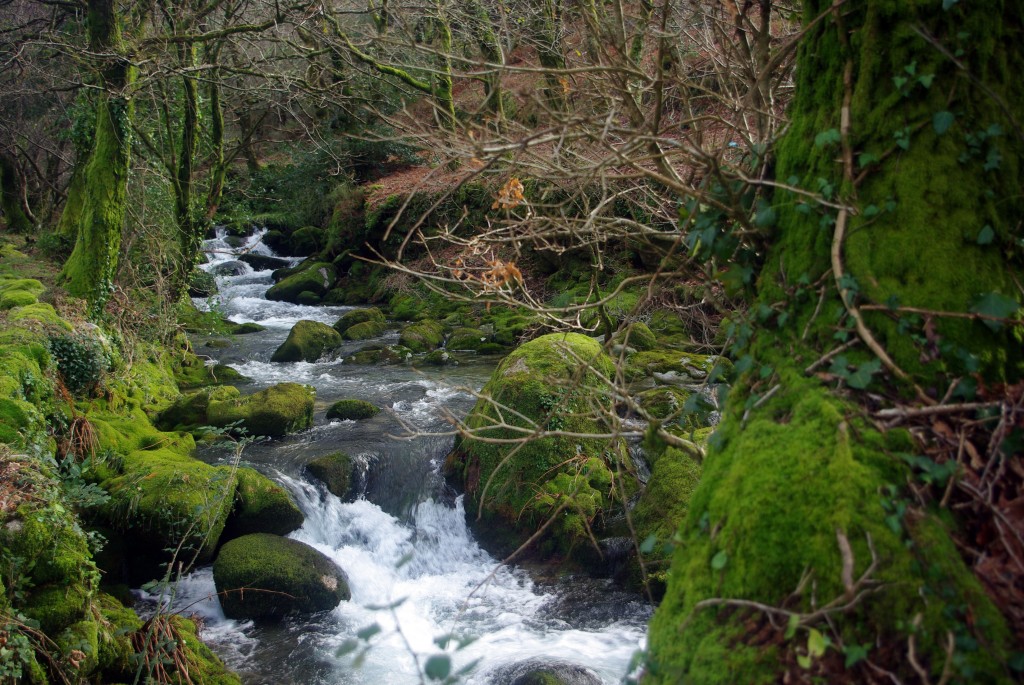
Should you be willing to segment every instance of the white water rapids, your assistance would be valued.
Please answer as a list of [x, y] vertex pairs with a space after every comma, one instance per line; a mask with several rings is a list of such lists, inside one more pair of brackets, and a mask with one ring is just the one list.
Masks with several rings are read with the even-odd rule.
[[[237, 338], [232, 348], [211, 353], [253, 379], [247, 393], [287, 379], [317, 386], [318, 404], [315, 428], [284, 440], [251, 446], [242, 458], [289, 489], [306, 517], [302, 527], [290, 535], [328, 555], [348, 576], [352, 598], [327, 614], [286, 620], [281, 626], [226, 620], [217, 603], [211, 568], [201, 568], [182, 580], [175, 589], [174, 607], [201, 614], [205, 621], [203, 637], [247, 683], [331, 683], [379, 685], [420, 683], [426, 659], [442, 651], [443, 636], [451, 634], [468, 640], [464, 648], [447, 645], [454, 669], [477, 663], [460, 681], [469, 684], [503, 683], [498, 671], [524, 659], [540, 658], [586, 666], [607, 684], [621, 682], [635, 652], [643, 647], [650, 610], [640, 598], [617, 591], [603, 581], [575, 578], [540, 583], [521, 570], [504, 567], [479, 547], [467, 526], [461, 500], [447, 491], [438, 471], [451, 437], [398, 442], [387, 435], [400, 432], [401, 421], [425, 431], [443, 431], [445, 409], [463, 416], [473, 404], [473, 394], [456, 386], [480, 389], [495, 361], [467, 361], [459, 367], [418, 371], [409, 367], [352, 366], [339, 362], [272, 364], [267, 359], [295, 322], [305, 318], [331, 324], [349, 307], [310, 307], [266, 301], [262, 295], [271, 283], [270, 273], [248, 270], [237, 276], [217, 277], [221, 295], [213, 302], [196, 301], [199, 306], [213, 306], [236, 322], [256, 321], [269, 330]], [[340, 449], [356, 457], [367, 471], [362, 497], [346, 504], [304, 479], [302, 465], [315, 456]], [[326, 404], [342, 397], [364, 398], [389, 410], [367, 422], [326, 422], [322, 416]], [[222, 237], [207, 243], [214, 255], [207, 269], [234, 259]], [[338, 648], [354, 639], [360, 647], [338, 657]], [[366, 641], [358, 637], [374, 626], [380, 629]], [[272, 255], [262, 244], [252, 251]]]

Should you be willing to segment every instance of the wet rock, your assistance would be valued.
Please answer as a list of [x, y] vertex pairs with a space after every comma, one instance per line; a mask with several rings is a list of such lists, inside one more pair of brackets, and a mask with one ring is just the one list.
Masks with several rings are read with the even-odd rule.
[[300, 361], [315, 362], [336, 349], [342, 345], [342, 339], [338, 332], [331, 327], [319, 322], [307, 320], [300, 320], [293, 327], [284, 343], [271, 356], [271, 362], [295, 362]]
[[249, 268], [245, 263], [237, 260], [232, 260], [217, 265], [212, 268], [210, 273], [216, 276], [237, 276], [242, 275], [248, 272]]
[[302, 525], [304, 518], [300, 510], [287, 490], [260, 473], [248, 468], [241, 468], [236, 471], [237, 485], [234, 504], [226, 525], [223, 539], [230, 539], [253, 533], [267, 533], [277, 535], [286, 535]]
[[314, 388], [296, 383], [281, 383], [251, 395], [220, 400], [211, 399], [207, 408], [207, 417], [209, 425], [224, 427], [239, 421], [249, 435], [277, 437], [309, 428], [312, 424], [315, 394]]
[[424, 320], [408, 325], [401, 331], [399, 343], [415, 352], [428, 352], [440, 347], [444, 338], [444, 330], [440, 323], [430, 320]]
[[289, 267], [291, 263], [286, 259], [258, 254], [250, 253], [239, 255], [239, 260], [249, 265], [256, 271], [273, 270], [285, 268]]
[[602, 680], [595, 672], [583, 666], [564, 661], [543, 659], [538, 658], [516, 663], [498, 670], [490, 679], [491, 685], [602, 685]]
[[[333, 326], [339, 333], [344, 335], [348, 329], [358, 324], [371, 321], [385, 324], [386, 320], [384, 315], [381, 310], [375, 307], [352, 310], [343, 315]], [[362, 339], [360, 338], [348, 338], [351, 339]]]
[[310, 474], [325, 485], [329, 492], [342, 499], [347, 499], [352, 487], [354, 476], [354, 465], [352, 459], [346, 453], [336, 452], [318, 458], [308, 463], [306, 467]]
[[267, 300], [298, 303], [298, 296], [304, 292], [312, 292], [321, 297], [326, 294], [336, 279], [334, 268], [329, 263], [315, 262], [309, 265], [303, 264], [300, 270], [284, 278], [269, 289], [266, 294]]
[[359, 420], [371, 418], [379, 413], [381, 409], [372, 403], [356, 399], [343, 399], [333, 404], [326, 412], [326, 418], [329, 420], [335, 419], [342, 420]]
[[226, 543], [221, 549], [213, 566], [214, 579], [225, 615], [234, 619], [279, 619], [294, 613], [304, 614], [329, 610], [350, 597], [347, 580], [343, 572], [330, 558], [306, 544], [279, 536], [260, 533], [237, 538]]

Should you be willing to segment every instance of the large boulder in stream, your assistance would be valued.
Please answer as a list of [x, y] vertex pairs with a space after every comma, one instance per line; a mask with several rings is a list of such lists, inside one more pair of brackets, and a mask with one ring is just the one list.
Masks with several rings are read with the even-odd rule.
[[271, 362], [294, 362], [301, 361], [314, 362], [340, 347], [343, 343], [341, 335], [332, 327], [319, 322], [308, 320], [300, 320], [294, 325], [285, 341], [273, 354], [271, 358]]
[[428, 352], [440, 347], [444, 339], [444, 327], [439, 323], [432, 320], [425, 320], [407, 325], [400, 333], [399, 343], [415, 352]]
[[336, 276], [334, 268], [331, 264], [323, 262], [315, 262], [308, 265], [304, 263], [298, 271], [289, 275], [269, 289], [266, 294], [267, 300], [298, 303], [300, 294], [304, 292], [311, 292], [321, 297], [327, 292], [336, 280]]
[[[386, 323], [386, 318], [379, 308], [373, 307], [368, 308], [356, 309], [345, 313], [338, 321], [333, 324], [333, 328], [339, 333], [343, 335], [351, 328], [359, 324], [370, 322], [381, 324], [381, 331]], [[346, 339], [364, 339], [350, 337]]]
[[342, 601], [349, 599], [350, 594], [345, 574], [330, 558], [308, 545], [292, 539], [262, 533], [240, 537], [230, 541], [222, 547], [213, 566], [214, 580], [225, 615], [236, 620], [257, 619], [279, 619], [294, 613], [306, 614], [333, 609]]
[[255, 271], [274, 270], [288, 268], [292, 263], [288, 260], [280, 257], [276, 257], [253, 253], [249, 252], [238, 256], [239, 261], [249, 264]]
[[[465, 422], [472, 436], [460, 437], [445, 463], [445, 476], [466, 491], [468, 517], [473, 521], [482, 502], [482, 517], [478, 527], [482, 543], [504, 554], [532, 535], [557, 510], [559, 518], [551, 525], [541, 553], [566, 553], [579, 543], [589, 540], [588, 526], [593, 527], [616, 508], [618, 499], [636, 489], [635, 481], [621, 467], [628, 456], [621, 440], [574, 438], [562, 435], [528, 439], [524, 444], [481, 441], [472, 437], [506, 440], [526, 439], [531, 431], [561, 431], [586, 434], [610, 433], [601, 417], [607, 415], [613, 402], [611, 389], [602, 378], [611, 378], [614, 366], [598, 342], [582, 334], [548, 334], [522, 345], [503, 360], [481, 392], [481, 396]], [[617, 496], [612, 494], [613, 471], [619, 471]], [[522, 430], [497, 426], [503, 421]], [[513, 411], [495, 408], [497, 403]]]
[[379, 413], [382, 409], [371, 403], [363, 400], [353, 399], [343, 399], [336, 402], [329, 407], [326, 413], [327, 420], [361, 420], [371, 418]]
[[251, 435], [279, 437], [308, 428], [312, 425], [315, 394], [315, 389], [310, 386], [287, 382], [275, 385], [251, 395], [215, 399], [211, 397], [207, 406], [207, 419], [210, 426], [224, 427], [237, 422]]

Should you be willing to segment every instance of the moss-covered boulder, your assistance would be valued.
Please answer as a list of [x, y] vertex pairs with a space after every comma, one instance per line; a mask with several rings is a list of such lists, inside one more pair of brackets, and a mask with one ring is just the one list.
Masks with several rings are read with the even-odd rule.
[[272, 250], [280, 254], [287, 254], [289, 247], [288, 235], [284, 231], [276, 229], [270, 229], [263, 236], [261, 242]]
[[278, 535], [286, 535], [300, 527], [304, 519], [302, 513], [287, 490], [260, 473], [248, 468], [239, 468], [236, 473], [237, 483], [234, 505], [227, 522], [223, 538], [228, 539], [254, 533], [266, 533]]
[[354, 324], [348, 327], [342, 335], [344, 339], [353, 341], [364, 340], [380, 336], [387, 330], [386, 322], [370, 320]]
[[452, 331], [445, 346], [449, 350], [457, 351], [462, 350], [478, 351], [490, 342], [490, 338], [483, 330], [476, 328], [459, 327]]
[[180, 548], [179, 560], [187, 563], [195, 557], [202, 562], [212, 558], [234, 502], [236, 482], [229, 467], [215, 467], [197, 460], [173, 447], [156, 447], [151, 449], [136, 450], [123, 457], [121, 473], [104, 481], [101, 485], [110, 495], [110, 501], [104, 505], [104, 518], [131, 541], [132, 554], [152, 556], [155, 561], [166, 560], [168, 549]]
[[426, 354], [415, 363], [416, 366], [453, 366], [458, 364], [458, 360], [445, 349], [437, 349]]
[[402, 364], [410, 361], [413, 357], [412, 351], [400, 345], [368, 345], [345, 358], [345, 362], [351, 364], [380, 364], [385, 365]]
[[[373, 307], [357, 309], [347, 312], [332, 325], [339, 333], [345, 334], [348, 329], [358, 324], [369, 322], [377, 322], [381, 324], [385, 324], [386, 320], [384, 315], [379, 308]], [[351, 339], [361, 339], [359, 338], [348, 338]]]
[[326, 413], [326, 419], [331, 420], [335, 419], [342, 420], [359, 420], [371, 418], [379, 413], [381, 409], [375, 405], [366, 401], [355, 399], [343, 399], [336, 402], [329, 407]]
[[700, 384], [706, 381], [717, 365], [725, 369], [728, 363], [719, 357], [687, 353], [677, 350], [660, 348], [646, 351], [641, 351], [627, 357], [626, 375], [628, 380], [637, 380], [647, 377], [653, 377], [657, 382], [676, 384]]
[[[506, 440], [531, 438], [522, 445], [485, 442], [468, 437], [460, 438], [445, 463], [445, 474], [467, 493], [467, 516], [475, 522], [478, 509], [482, 512], [483, 541], [503, 551], [518, 544], [540, 527], [554, 511], [559, 511], [558, 519], [550, 528], [554, 549], [563, 552], [588, 537], [588, 528], [616, 506], [618, 495], [612, 491], [613, 471], [620, 470], [623, 457], [622, 442], [593, 438], [575, 438], [562, 435], [538, 437], [531, 435], [553, 430], [596, 435], [609, 430], [599, 417], [607, 414], [612, 403], [611, 389], [598, 376], [611, 377], [612, 363], [598, 342], [584, 335], [571, 334], [549, 334], [524, 344], [503, 360], [481, 392], [482, 396], [465, 421], [470, 431], [482, 438]], [[492, 427], [503, 420], [519, 429]], [[624, 476], [618, 483], [628, 483], [631, 478]], [[513, 411], [497, 409], [494, 402]]]
[[298, 303], [298, 298], [301, 293], [308, 291], [322, 297], [327, 293], [336, 279], [334, 268], [331, 264], [322, 262], [315, 262], [311, 264], [302, 264], [299, 271], [288, 276], [270, 288], [266, 294], [266, 299], [274, 301], [282, 301]]
[[350, 597], [347, 581], [343, 572], [328, 557], [306, 544], [286, 538], [267, 534], [253, 534], [234, 539], [222, 547], [213, 566], [214, 578], [223, 610], [228, 617], [236, 619], [278, 619], [293, 613], [310, 613], [329, 610]]
[[306, 467], [310, 474], [325, 485], [329, 492], [344, 500], [349, 496], [352, 486], [354, 465], [352, 459], [346, 453], [336, 452], [313, 459]]
[[429, 352], [441, 346], [444, 338], [444, 329], [440, 323], [430, 320], [425, 320], [410, 324], [401, 331], [399, 343], [415, 352]]
[[248, 322], [244, 323], [236, 324], [230, 327], [230, 333], [237, 335], [242, 335], [254, 333], [266, 330], [266, 327], [253, 322]]
[[239, 390], [232, 386], [221, 386], [201, 390], [183, 395], [171, 405], [157, 414], [153, 423], [162, 430], [169, 431], [190, 431], [201, 426], [210, 425], [207, 415], [207, 410], [211, 401], [221, 401], [233, 399], [240, 396]]
[[308, 320], [300, 320], [293, 327], [284, 343], [274, 352], [271, 358], [271, 362], [295, 362], [300, 361], [315, 362], [336, 349], [342, 345], [342, 337], [334, 328], [319, 322]]
[[289, 241], [289, 250], [291, 255], [298, 256], [309, 256], [321, 250], [324, 247], [326, 235], [322, 229], [312, 226], [305, 226], [294, 231], [291, 235]]
[[215, 400], [211, 399], [207, 408], [207, 417], [210, 425], [222, 427], [241, 421], [241, 426], [251, 435], [278, 437], [308, 428], [312, 425], [315, 391], [312, 387], [293, 383], [281, 383], [251, 395]]
[[239, 255], [238, 260], [250, 265], [256, 271], [275, 270], [283, 268], [288, 268], [290, 264], [289, 260], [282, 258], [263, 255], [251, 252]]
[[646, 324], [642, 322], [635, 322], [630, 324], [613, 337], [613, 342], [624, 345], [638, 351], [647, 351], [655, 349], [658, 344], [656, 336]]
[[38, 301], [38, 297], [46, 290], [40, 281], [33, 279], [5, 278], [0, 278], [0, 311], [32, 304]]

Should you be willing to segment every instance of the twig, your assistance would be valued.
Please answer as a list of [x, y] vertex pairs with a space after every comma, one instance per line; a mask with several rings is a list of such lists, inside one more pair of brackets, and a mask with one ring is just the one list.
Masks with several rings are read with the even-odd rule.
[[897, 407], [879, 410], [873, 416], [883, 419], [895, 419], [918, 418], [928, 416], [954, 414], [993, 408], [1001, 406], [1002, 402], [983, 402], [979, 403], [963, 403], [931, 406], [927, 407]]

